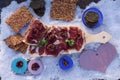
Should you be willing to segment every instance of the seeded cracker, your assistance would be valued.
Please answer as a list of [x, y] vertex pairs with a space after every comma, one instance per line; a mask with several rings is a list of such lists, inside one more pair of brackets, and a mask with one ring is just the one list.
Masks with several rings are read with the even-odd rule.
[[12, 28], [14, 32], [17, 32], [24, 27], [24, 25], [33, 19], [33, 16], [28, 9], [24, 6], [21, 7], [14, 12], [6, 21], [7, 24]]
[[58, 2], [61, 1], [59, 2], [70, 3], [77, 3], [78, 0], [53, 0], [53, 2]]
[[69, 21], [73, 20], [75, 11], [76, 5], [75, 3], [69, 4], [71, 3], [66, 3], [58, 1], [57, 2], [53, 2], [52, 4], [51, 13], [50, 11], [50, 16], [54, 19], [64, 20]]
[[27, 49], [28, 45], [27, 45], [24, 43], [23, 43], [22, 39], [23, 41], [23, 36], [22, 36], [18, 34], [17, 35], [11, 36], [4, 40], [6, 44], [7, 44], [9, 48], [14, 49], [16, 51], [23, 53], [25, 53]]

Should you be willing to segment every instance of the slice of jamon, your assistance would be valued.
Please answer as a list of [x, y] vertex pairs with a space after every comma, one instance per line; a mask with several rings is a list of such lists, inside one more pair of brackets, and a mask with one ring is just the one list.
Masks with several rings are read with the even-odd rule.
[[47, 30], [47, 27], [44, 25], [38, 20], [34, 20], [33, 23], [32, 21], [26, 33], [25, 34], [24, 42], [30, 44], [38, 44], [40, 40], [42, 40]]
[[46, 35], [45, 38], [48, 42], [48, 43], [52, 43], [51, 44], [55, 42], [58, 38], [57, 39], [58, 30], [59, 32], [58, 28], [57, 28], [53, 26], [48, 29], [50, 30], [48, 30]]
[[38, 50], [38, 52], [40, 56], [44, 53], [45, 49], [45, 46], [41, 47], [39, 47]]
[[63, 41], [67, 39], [68, 37], [68, 29], [65, 27], [60, 28], [62, 27], [53, 27], [55, 26], [51, 27], [49, 31], [47, 33], [45, 39], [48, 40], [49, 43], [53, 43], [57, 40], [63, 40]]
[[37, 53], [37, 46], [31, 45], [29, 47], [29, 53], [32, 54]]
[[45, 49], [46, 56], [47, 55], [49, 55], [58, 56], [62, 50], [67, 50], [67, 46], [65, 44], [61, 43], [56, 45], [54, 44], [48, 44]]
[[69, 50], [70, 49], [75, 49], [79, 51], [84, 43], [84, 38], [83, 37], [82, 30], [78, 29], [78, 27], [70, 27], [69, 32], [70, 36], [70, 40], [73, 40], [74, 41], [74, 45], [72, 46], [70, 46], [68, 45]]
[[54, 43], [57, 39], [56, 35], [52, 32], [48, 32], [46, 35], [45, 39], [50, 43]]
[[61, 28], [60, 28], [57, 34], [59, 35], [57, 36], [63, 40], [66, 40], [68, 37], [68, 29], [65, 27]]
[[78, 28], [76, 27], [70, 27], [69, 29], [70, 39], [71, 37], [74, 41], [78, 32]]
[[30, 45], [29, 48], [29, 52], [30, 54], [34, 54], [39, 53], [39, 55], [42, 55], [44, 53], [45, 47], [46, 46], [39, 47], [34, 45]]
[[83, 45], [85, 40], [83, 36], [82, 32], [79, 28], [77, 35], [76, 36], [75, 42], [76, 48], [76, 50], [80, 50], [81, 49]]

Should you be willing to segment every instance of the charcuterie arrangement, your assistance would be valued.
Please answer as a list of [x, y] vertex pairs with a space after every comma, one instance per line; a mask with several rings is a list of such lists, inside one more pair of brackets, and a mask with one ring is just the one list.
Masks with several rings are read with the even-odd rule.
[[[111, 62], [116, 56], [117, 52], [115, 48], [109, 41], [112, 37], [108, 32], [103, 31], [97, 34], [90, 34], [85, 31], [81, 26], [66, 26], [68, 25], [62, 26], [55, 26], [57, 25], [48, 26], [38, 19], [37, 19], [33, 16], [31, 12], [26, 6], [22, 6], [14, 12], [11, 16], [6, 19], [6, 22], [13, 32], [17, 33], [16, 34], [8, 37], [9, 38], [4, 39], [4, 41], [8, 47], [18, 52], [20, 52], [24, 54], [37, 55], [37, 58], [31, 59], [17, 58], [12, 61], [11, 66], [12, 71], [16, 73], [17, 74], [23, 74], [27, 73], [29, 74], [36, 75], [41, 74], [44, 70], [45, 69], [43, 64], [41, 60], [39, 59], [43, 56], [52, 56], [56, 57], [62, 55], [59, 60], [59, 67], [63, 70], [68, 70], [72, 68], [74, 64], [69, 54], [78, 53], [80, 53], [79, 61], [78, 62], [80, 63], [80, 67], [90, 70], [95, 70], [103, 72], [107, 69], [108, 66]], [[74, 19], [75, 11], [77, 4], [81, 7], [84, 8], [86, 7], [81, 4], [80, 5], [80, 0], [53, 0], [50, 12], [50, 15], [51, 19], [67, 21], [71, 21]], [[103, 21], [103, 17], [102, 12], [98, 9], [94, 7], [92, 7], [83, 11], [82, 16], [82, 21], [81, 21], [84, 25], [90, 29], [95, 29], [101, 26], [101, 25]], [[46, 8], [45, 7], [46, 4], [44, 0], [31, 0], [29, 7], [32, 8], [35, 14], [41, 17], [44, 16]], [[83, 51], [84, 47], [89, 43], [102, 43], [99, 47], [96, 52], [89, 50]], [[23, 36], [20, 32], [27, 24], [27, 28], [25, 31]]]

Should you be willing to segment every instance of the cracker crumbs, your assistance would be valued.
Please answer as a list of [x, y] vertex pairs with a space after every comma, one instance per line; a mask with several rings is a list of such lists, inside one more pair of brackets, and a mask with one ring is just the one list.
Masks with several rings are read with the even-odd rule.
[[74, 3], [71, 4], [58, 1], [57, 2], [53, 2], [52, 4], [51, 13], [50, 11], [50, 16], [54, 19], [64, 20], [69, 21], [73, 20], [76, 6], [76, 4]]
[[18, 35], [11, 36], [6, 39], [4, 39], [5, 43], [7, 44], [9, 48], [14, 49], [16, 51], [23, 53], [25, 53], [27, 50], [28, 45], [23, 42], [23, 36], [19, 35], [21, 34], [16, 34]]
[[7, 24], [11, 27], [14, 32], [17, 32], [24, 27], [25, 24], [29, 22], [33, 19], [33, 16], [31, 12], [24, 6], [21, 7], [14, 12], [6, 21]]

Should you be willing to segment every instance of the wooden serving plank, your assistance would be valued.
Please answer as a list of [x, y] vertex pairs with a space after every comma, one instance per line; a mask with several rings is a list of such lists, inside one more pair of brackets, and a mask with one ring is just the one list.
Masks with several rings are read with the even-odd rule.
[[86, 44], [89, 43], [94, 43], [92, 42], [97, 43], [104, 43], [108, 42], [111, 38], [112, 36], [106, 32], [104, 31], [100, 32], [102, 33], [94, 34], [95, 35], [86, 33], [85, 38], [86, 36]]
[[[78, 53], [79, 52], [80, 53], [84, 48], [86, 44], [91, 43], [104, 43], [108, 42], [111, 38], [112, 36], [108, 33], [104, 31], [101, 32], [97, 34], [90, 34], [86, 32], [85, 31], [82, 27], [78, 26], [70, 26], [66, 25], [68, 26], [62, 26], [68, 28], [69, 31], [71, 27], [74, 28], [70, 30], [73, 31], [74, 34], [74, 30], [78, 29], [78, 33], [80, 31], [79, 35], [80, 33], [80, 37], [81, 35], [83, 39], [82, 40], [82, 45], [81, 43], [77, 43], [80, 47], [80, 49], [72, 48], [67, 51], [62, 50], [58, 55], [61, 54], [69, 54]], [[28, 32], [34, 30], [33, 29], [33, 25], [34, 27], [35, 28], [37, 26], [37, 30], [39, 26], [38, 26], [36, 25], [34, 26], [34, 24], [40, 24], [41, 25], [41, 23], [44, 28], [44, 24], [42, 24], [39, 20], [35, 20], [34, 22], [30, 24], [28, 31], [27, 29]], [[49, 55], [45, 54], [45, 51], [42, 55], [41, 53], [40, 56], [47, 56]], [[34, 45], [29, 42], [28, 43], [28, 44], [29, 45]], [[28, 41], [25, 41], [27, 39], [27, 38], [25, 38], [24, 43], [25, 42], [25, 43]], [[27, 36], [31, 34], [28, 33], [28, 35], [26, 33], [26, 37], [27, 37]], [[38, 34], [37, 32], [37, 36], [39, 36], [40, 34], [43, 34], [41, 33], [39, 33], [39, 35]], [[76, 35], [71, 36], [74, 38], [75, 36]], [[51, 28], [55, 28], [53, 27], [48, 27]], [[39, 32], [41, 31], [38, 30], [38, 32]], [[41, 29], [43, 27], [39, 28]], [[36, 46], [38, 44], [37, 42]], [[78, 35], [77, 37], [79, 37]], [[39, 39], [41, 39], [40, 37]], [[81, 41], [80, 39], [79, 41]], [[38, 54], [37, 52], [36, 54]], [[52, 55], [51, 53], [50, 55]]]

